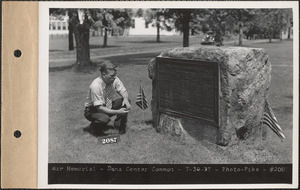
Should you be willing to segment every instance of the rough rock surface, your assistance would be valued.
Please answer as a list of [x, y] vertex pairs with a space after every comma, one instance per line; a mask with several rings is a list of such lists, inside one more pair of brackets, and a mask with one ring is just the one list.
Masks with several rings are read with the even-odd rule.
[[[262, 132], [262, 127], [261, 120], [264, 110], [265, 100], [268, 95], [268, 90], [271, 78], [271, 64], [268, 58], [268, 55], [265, 49], [257, 48], [233, 47], [223, 48], [225, 47], [192, 47], [188, 48], [178, 48], [163, 52], [158, 56], [161, 57], [219, 62], [220, 68], [220, 81], [219, 106], [220, 116], [219, 114], [220, 126], [216, 129], [215, 127], [207, 126], [199, 121], [195, 121], [193, 125], [200, 130], [198, 134], [207, 133], [216, 136], [204, 135], [203, 138], [211, 138], [210, 140], [222, 145], [234, 144], [239, 139], [243, 139], [260, 136]], [[154, 59], [149, 62], [148, 66], [149, 76], [153, 82], [153, 98], [151, 103], [154, 122], [155, 127], [161, 131], [177, 131], [174, 129], [170, 129], [169, 123], [162, 121], [164, 117], [159, 117], [157, 110], [157, 88], [155, 84], [156, 76], [155, 70], [156, 64], [156, 60]], [[186, 129], [184, 122], [179, 117], [180, 127]], [[188, 131], [186, 134], [192, 135]], [[177, 127], [172, 124], [171, 127]]]
[[157, 131], [158, 131], [163, 134], [172, 135], [170, 136], [176, 137], [182, 140], [185, 140], [186, 136], [185, 133], [186, 133], [183, 127], [182, 127], [180, 119], [170, 116], [163, 114], [161, 114], [160, 119], [161, 117], [159, 125], [157, 127]]

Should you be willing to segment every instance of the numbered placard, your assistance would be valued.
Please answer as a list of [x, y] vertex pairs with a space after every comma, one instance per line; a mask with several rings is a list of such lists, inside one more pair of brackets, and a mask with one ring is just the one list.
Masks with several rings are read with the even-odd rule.
[[112, 144], [120, 142], [120, 135], [108, 135], [110, 136], [106, 136], [102, 137], [99, 139], [101, 144], [104, 145], [108, 144]]

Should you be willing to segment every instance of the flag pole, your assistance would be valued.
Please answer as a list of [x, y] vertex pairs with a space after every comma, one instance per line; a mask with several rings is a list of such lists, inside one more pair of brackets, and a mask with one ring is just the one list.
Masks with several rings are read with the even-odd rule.
[[[142, 98], [143, 96], [143, 92], [141, 82], [141, 75], [140, 78], [140, 91]], [[145, 123], [145, 111], [146, 110], [142, 109], [143, 115], [143, 121], [141, 122]], [[142, 108], [144, 108], [144, 102], [142, 99]]]
[[146, 123], [145, 116], [145, 109], [149, 108], [148, 107], [148, 103], [144, 93], [144, 90], [142, 86], [142, 79], [140, 74], [139, 79], [140, 86], [139, 88], [139, 92], [137, 96], [136, 103], [138, 107], [142, 109], [143, 118], [142, 119], [142, 123]]

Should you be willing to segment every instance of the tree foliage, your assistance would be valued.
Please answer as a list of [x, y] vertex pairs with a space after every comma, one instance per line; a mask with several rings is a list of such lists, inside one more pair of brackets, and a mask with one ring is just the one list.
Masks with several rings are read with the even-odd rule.
[[189, 40], [190, 30], [192, 35], [199, 32], [201, 30], [202, 30], [205, 19], [205, 10], [203, 9], [169, 9], [168, 12], [174, 20], [176, 29], [182, 32], [183, 34], [183, 47], [188, 47], [189, 45]]
[[192, 17], [192, 13], [196, 10], [192, 9], [169, 9], [168, 11], [169, 15], [171, 15], [175, 22], [175, 27], [180, 31], [182, 31], [183, 35], [183, 47], [188, 47], [189, 45], [189, 38], [190, 22]]
[[156, 38], [156, 42], [160, 42], [160, 30], [165, 30], [170, 31], [174, 28], [172, 27], [173, 19], [170, 14], [169, 15], [168, 9], [146, 9], [143, 14], [146, 24], [148, 24], [152, 23], [156, 26], [157, 32]]
[[225, 36], [226, 32], [231, 33], [235, 32], [239, 34], [239, 45], [242, 45], [243, 34], [250, 38], [255, 34], [266, 34], [270, 40], [274, 37], [278, 36], [282, 39], [281, 35], [283, 30], [289, 30], [292, 26], [292, 9], [169, 9], [165, 8], [157, 9], [101, 9], [97, 8], [91, 9], [69, 9], [51, 8], [49, 14], [55, 16], [57, 20], [63, 19], [66, 14], [69, 18], [69, 36], [70, 50], [74, 34], [76, 42], [76, 54], [77, 56], [76, 65], [83, 66], [92, 65], [89, 52], [89, 43], [90, 29], [100, 30], [104, 31], [103, 47], [107, 47], [108, 33], [116, 35], [128, 30], [132, 25], [132, 17], [144, 17], [146, 24], [154, 24], [157, 29], [156, 41], [160, 43], [160, 30], [170, 30], [175, 29], [183, 33], [183, 47], [189, 47], [189, 38], [190, 32], [193, 36], [201, 31], [204, 33], [211, 29], [219, 37]]
[[239, 34], [239, 46], [242, 46], [242, 41], [244, 33], [244, 28], [246, 28], [251, 25], [255, 16], [255, 10], [253, 9], [228, 9], [228, 15], [227, 19], [231, 19], [234, 23], [238, 30]]
[[[49, 10], [49, 14], [59, 20], [63, 20], [66, 15], [70, 18], [72, 17], [70, 9], [62, 9], [56, 8], [52, 8]], [[69, 50], [74, 50], [73, 37], [73, 33], [72, 29], [69, 24], [68, 26], [69, 34], [68, 33], [69, 43]], [[68, 21], [69, 23], [69, 20]]]
[[282, 31], [288, 29], [292, 26], [292, 9], [262, 9], [257, 11], [256, 23], [262, 31], [266, 31], [270, 42], [271, 42], [272, 38], [277, 35], [281, 40], [282, 38]]
[[104, 38], [103, 47], [107, 46], [107, 36], [108, 31], [117, 32], [120, 28], [129, 27], [131, 24], [131, 10], [123, 9], [50, 9], [50, 14], [55, 14], [58, 18], [63, 15], [68, 14], [69, 18], [69, 30], [75, 36], [76, 46], [76, 55], [77, 57], [75, 67], [80, 69], [81, 67], [91, 66], [95, 65], [91, 62], [90, 57], [89, 39], [90, 35], [90, 29], [93, 28], [95, 29], [100, 28], [105, 30], [104, 34]]
[[104, 36], [103, 47], [107, 47], [107, 44], [108, 32], [110, 32], [113, 34], [118, 35], [120, 32], [122, 30], [130, 27], [132, 23], [131, 20], [132, 14], [132, 10], [130, 9], [89, 9], [87, 14], [91, 15], [90, 16], [90, 20], [91, 20], [93, 24], [92, 25], [93, 28], [97, 29], [99, 28], [104, 29]]
[[205, 33], [209, 30], [213, 30], [215, 32], [221, 31], [222, 36], [227, 31], [230, 33], [239, 33], [239, 45], [242, 45], [242, 41], [244, 34], [248, 38], [252, 39], [254, 35], [261, 36], [268, 36], [270, 40], [275, 37], [279, 36], [281, 39], [282, 30], [290, 29], [292, 25], [292, 9], [208, 9], [207, 11], [206, 9], [205, 20], [201, 30]]

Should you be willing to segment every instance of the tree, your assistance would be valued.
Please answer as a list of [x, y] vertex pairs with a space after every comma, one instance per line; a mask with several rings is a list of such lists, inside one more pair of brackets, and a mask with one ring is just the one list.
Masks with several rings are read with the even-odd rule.
[[[123, 17], [124, 17], [124, 21], [120, 23], [122, 24], [120, 25], [123, 30], [123, 37], [125, 37], [129, 35], [129, 30], [132, 25], [133, 25], [133, 21], [132, 18], [134, 14], [134, 9], [125, 9], [126, 13]], [[135, 14], [139, 16], [137, 17], [142, 17], [143, 15], [143, 9], [138, 9], [137, 13]]]
[[291, 22], [292, 18], [292, 9], [277, 9], [279, 10], [275, 10], [275, 15], [277, 15], [277, 18], [274, 18], [278, 20], [277, 21], [278, 27], [277, 25], [278, 30], [280, 33], [279, 32], [280, 40], [281, 42], [282, 40], [282, 35], [283, 31], [287, 30], [287, 28], [290, 33]]
[[[113, 13], [114, 18], [122, 18], [116, 21], [118, 30], [122, 30], [123, 32], [123, 34], [125, 30], [129, 31], [129, 29], [132, 25], [132, 18], [134, 14], [134, 13], [133, 9], [114, 9]], [[141, 13], [136, 13], [139, 14], [143, 14]]]
[[103, 47], [107, 47], [107, 36], [108, 31], [118, 30], [120, 27], [124, 27], [129, 25], [131, 20], [130, 16], [131, 10], [129, 9], [50, 9], [50, 14], [57, 14], [61, 15], [67, 13], [69, 17], [69, 49], [71, 49], [73, 40], [73, 35], [74, 33], [76, 44], [76, 62], [75, 66], [76, 70], [80, 70], [82, 68], [95, 65], [90, 59], [90, 49], [89, 45], [90, 31], [91, 28], [104, 28], [105, 32], [104, 38]]
[[[69, 30], [68, 34], [69, 46], [69, 50], [74, 50], [73, 35], [74, 31], [73, 33], [73, 27], [70, 26], [70, 23], [68, 26], [68, 32]], [[73, 16], [71, 11], [68, 11], [68, 14], [69, 18], [72, 18]]]
[[246, 34], [245, 34], [247, 39], [254, 39], [255, 34], [256, 35], [259, 35], [263, 33], [263, 31], [255, 22], [250, 24], [249, 25], [247, 28]]
[[172, 30], [172, 27], [170, 27], [171, 19], [170, 21], [170, 16], [168, 13], [167, 9], [147, 9], [144, 13], [144, 18], [146, 22], [146, 24], [152, 23], [154, 20], [156, 28], [157, 29], [156, 42], [160, 42], [160, 31], [161, 29], [165, 29], [169, 31]]
[[239, 46], [242, 46], [243, 33], [243, 29], [253, 21], [255, 15], [255, 11], [252, 9], [229, 9], [225, 11], [229, 12], [227, 13], [229, 14], [227, 18], [233, 20], [233, 21], [237, 27], [238, 25], [239, 37]]
[[293, 26], [293, 14], [292, 9], [285, 9], [284, 12], [286, 20], [285, 25], [286, 29], [287, 27], [288, 33], [288, 37], [286, 38], [290, 39], [291, 35], [291, 29]]
[[208, 30], [212, 30], [216, 35], [215, 42], [216, 40], [217, 44], [222, 45], [223, 37], [224, 36], [225, 36], [226, 31], [228, 31], [232, 32], [232, 30], [234, 27], [233, 21], [229, 15], [228, 11], [223, 9], [208, 9], [204, 11], [204, 19], [202, 32], [204, 29], [204, 33], [208, 31]]
[[[63, 9], [55, 8], [51, 8], [49, 11], [50, 16], [53, 16], [59, 19], [60, 20], [62, 20], [64, 16], [68, 15], [69, 18], [73, 17], [72, 16], [72, 11], [69, 10], [71, 9]], [[72, 27], [71, 28], [69, 23], [68, 27], [68, 31], [69, 45], [69, 50], [74, 50], [73, 38], [73, 34]]]
[[169, 15], [172, 15], [172, 17], [175, 21], [175, 27], [183, 33], [183, 47], [188, 47], [189, 45], [189, 39], [190, 29], [192, 29], [192, 33], [194, 33], [201, 30], [201, 28], [206, 28], [201, 26], [201, 25], [205, 26], [205, 22], [204, 24], [205, 18], [204, 13], [205, 13], [204, 9], [169, 9], [168, 12]]
[[69, 17], [68, 24], [69, 22], [68, 30], [69, 28], [69, 50], [70, 50], [74, 49], [73, 40], [73, 35], [74, 33], [76, 44], [76, 62], [74, 67], [76, 70], [80, 70], [81, 68], [94, 65], [90, 59], [89, 43], [90, 29], [90, 28], [92, 24], [91, 17], [87, 9], [50, 9], [50, 14], [66, 15], [66, 13]]
[[175, 27], [179, 30], [183, 32], [183, 47], [189, 47], [189, 37], [190, 23], [193, 11], [195, 10], [193, 9], [169, 9], [168, 12], [168, 14], [172, 16], [175, 21]]
[[205, 11], [202, 9], [197, 9], [199, 10], [194, 10], [191, 15], [191, 19], [190, 24], [191, 35], [199, 34], [200, 32], [201, 31], [205, 33], [210, 29], [206, 28], [209, 26], [205, 24]]
[[181, 15], [182, 24], [183, 38], [183, 47], [189, 47], [189, 28], [191, 16], [192, 11], [188, 9], [184, 10], [182, 10], [182, 12], [178, 15]]
[[145, 20], [149, 23], [153, 22], [154, 19], [156, 23], [157, 33], [157, 40], [155, 41], [159, 42], [160, 40], [160, 29], [165, 29], [169, 31], [173, 29], [173, 25], [174, 25], [176, 29], [182, 31], [183, 35], [183, 47], [188, 47], [189, 45], [189, 38], [190, 28], [192, 28], [193, 34], [199, 30], [200, 26], [199, 22], [204, 20], [200, 15], [203, 11], [204, 10], [196, 9], [147, 9], [144, 15]]
[[131, 24], [132, 10], [130, 9], [92, 9], [91, 12], [93, 24], [93, 27], [98, 28], [103, 28], [104, 30], [104, 36], [103, 47], [107, 47], [108, 32], [117, 33], [118, 35], [120, 28], [128, 28]]
[[277, 25], [278, 30], [280, 33], [279, 32], [280, 40], [281, 42], [282, 40], [282, 35], [283, 31], [287, 30], [288, 29], [290, 31], [292, 16], [292, 9], [279, 9], [274, 11], [277, 16], [278, 17], [274, 19], [278, 19], [277, 20], [278, 27]]
[[251, 23], [255, 15], [255, 13], [253, 9], [225, 9], [223, 10], [221, 15], [225, 16], [227, 21], [230, 21], [226, 23], [228, 23], [232, 22], [238, 27], [239, 37], [239, 46], [242, 46], [243, 44], [243, 31], [245, 27]]
[[135, 16], [138, 17], [143, 17], [145, 13], [144, 9], [143, 9], [140, 8], [136, 10]]
[[257, 23], [260, 27], [263, 30], [267, 31], [269, 40], [269, 42], [271, 42], [273, 37], [279, 36], [280, 40], [282, 40], [282, 34], [283, 30], [289, 29], [291, 26], [292, 13], [292, 9], [262, 9], [257, 11]]
[[89, 46], [90, 30], [92, 23], [90, 15], [87, 11], [88, 10], [80, 9], [74, 9], [76, 10], [72, 10], [72, 17], [71, 17], [69, 22], [70, 26], [71, 27], [75, 37], [76, 45], [76, 59], [75, 70], [79, 70], [84, 67], [90, 66], [94, 66], [94, 65], [90, 59], [90, 50]]

